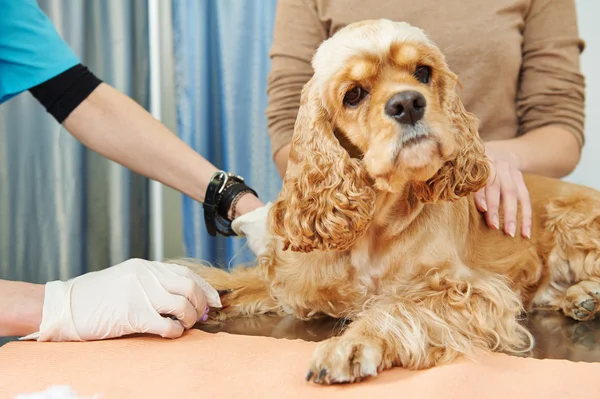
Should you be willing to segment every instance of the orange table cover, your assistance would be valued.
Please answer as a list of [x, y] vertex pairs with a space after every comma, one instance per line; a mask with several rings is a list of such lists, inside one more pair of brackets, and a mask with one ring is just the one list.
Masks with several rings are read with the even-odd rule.
[[169, 340], [153, 337], [134, 337], [105, 341], [78, 343], [57, 343], [13, 342], [0, 348], [0, 398], [13, 398], [18, 394], [42, 391], [53, 385], [69, 385], [78, 395], [90, 397], [100, 394], [99, 399], [152, 398], [283, 398], [287, 399], [304, 398], [404, 398], [461, 398], [509, 399], [526, 398], [600, 398], [600, 363], [584, 363], [559, 360], [540, 360], [496, 354], [483, 357], [477, 362], [461, 361], [452, 365], [416, 372], [398, 368], [383, 373], [376, 378], [356, 384], [329, 386], [320, 386], [303, 382], [315, 343], [305, 341], [234, 335], [223, 333], [211, 334], [192, 329], [179, 339]]

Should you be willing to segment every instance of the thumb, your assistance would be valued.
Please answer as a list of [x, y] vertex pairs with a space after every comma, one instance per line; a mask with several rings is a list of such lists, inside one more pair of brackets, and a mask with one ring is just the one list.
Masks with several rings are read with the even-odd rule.
[[222, 306], [220, 298], [218, 291], [198, 275], [194, 273], [191, 273], [192, 278], [201, 289], [205, 296], [208, 306], [215, 308], [221, 308]]
[[164, 338], [174, 339], [179, 337], [183, 334], [184, 330], [183, 326], [179, 320], [174, 320], [168, 317], [164, 317], [157, 315], [157, 316], [147, 330], [148, 333], [159, 335]]

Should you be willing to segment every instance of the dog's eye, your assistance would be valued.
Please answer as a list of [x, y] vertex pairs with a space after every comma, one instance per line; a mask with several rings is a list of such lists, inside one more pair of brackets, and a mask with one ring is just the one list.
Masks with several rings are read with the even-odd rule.
[[362, 100], [368, 93], [361, 87], [360, 86], [356, 86], [350, 90], [345, 94], [344, 99], [344, 104], [348, 105], [349, 106], [355, 106], [359, 104]]
[[417, 68], [414, 74], [415, 78], [420, 82], [424, 84], [428, 84], [430, 82], [431, 76], [431, 68], [427, 66], [422, 66]]

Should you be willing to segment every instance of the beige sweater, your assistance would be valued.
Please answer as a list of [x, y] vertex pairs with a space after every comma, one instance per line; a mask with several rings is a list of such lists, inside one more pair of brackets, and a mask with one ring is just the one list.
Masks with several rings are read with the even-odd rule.
[[302, 88], [312, 75], [311, 58], [319, 44], [347, 24], [360, 20], [385, 18], [400, 21], [405, 21], [424, 29], [445, 54], [452, 70], [458, 74], [463, 86], [461, 96], [466, 108], [480, 119], [480, 133], [484, 140], [508, 139], [546, 125], [557, 124], [564, 126], [578, 138], [582, 146], [584, 141], [584, 79], [580, 72], [580, 54], [585, 45], [579, 37], [574, 0], [279, 0], [271, 52], [272, 67], [268, 82], [269, 101], [267, 114], [273, 154], [291, 141]]

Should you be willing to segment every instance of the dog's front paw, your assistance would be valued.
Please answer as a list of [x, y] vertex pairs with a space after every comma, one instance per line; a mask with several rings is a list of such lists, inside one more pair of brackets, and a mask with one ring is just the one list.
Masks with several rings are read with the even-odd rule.
[[600, 283], [591, 281], [583, 281], [568, 288], [565, 294], [562, 306], [564, 313], [568, 316], [578, 321], [586, 321], [596, 318], [600, 313]]
[[306, 377], [306, 381], [312, 381], [321, 384], [327, 384], [357, 382], [369, 376], [375, 376], [382, 370], [383, 350], [380, 342], [363, 337], [348, 337], [342, 336], [329, 339], [318, 344], [313, 355], [309, 372]]

